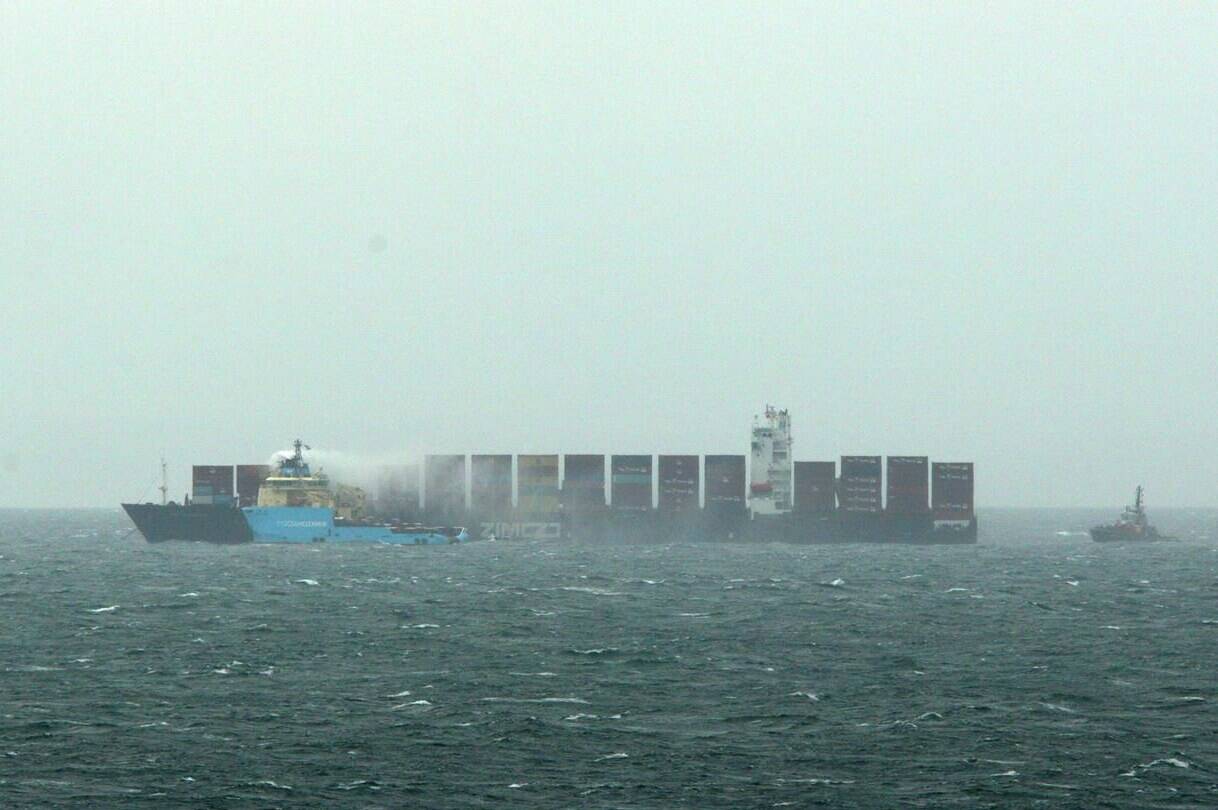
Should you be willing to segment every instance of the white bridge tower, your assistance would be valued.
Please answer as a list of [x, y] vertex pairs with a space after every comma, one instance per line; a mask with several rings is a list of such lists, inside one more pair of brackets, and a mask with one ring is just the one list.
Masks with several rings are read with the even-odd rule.
[[773, 515], [789, 513], [792, 508], [792, 469], [790, 423], [789, 412], [766, 405], [764, 420], [756, 416], [752, 427], [749, 506], [751, 515]]

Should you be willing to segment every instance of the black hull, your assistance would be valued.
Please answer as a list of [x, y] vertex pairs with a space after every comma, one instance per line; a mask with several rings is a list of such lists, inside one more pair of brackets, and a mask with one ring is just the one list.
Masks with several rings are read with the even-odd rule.
[[206, 505], [191, 504], [183, 505], [173, 503], [165, 505], [146, 503], [142, 504], [121, 504], [124, 510], [147, 541], [153, 543], [175, 540], [228, 544], [248, 543], [253, 541], [252, 533], [240, 509], [232, 506]]
[[930, 514], [907, 515], [884, 513], [795, 513], [774, 517], [751, 519], [743, 508], [709, 508], [678, 512], [608, 508], [570, 513], [531, 514], [512, 509], [479, 511], [425, 512], [392, 516], [435, 525], [447, 524], [467, 526], [472, 536], [485, 540], [568, 541], [591, 544], [624, 543], [757, 543], [780, 542], [800, 544], [867, 543], [895, 545], [968, 545], [977, 543], [978, 531], [976, 518], [937, 523]]
[[977, 543], [977, 518], [950, 524], [937, 523], [928, 515], [852, 514], [848, 513], [796, 514], [750, 519], [744, 512], [718, 513], [707, 511], [685, 515], [654, 512], [606, 512], [569, 516], [569, 535], [576, 542], [601, 543], [626, 542], [708, 542], [822, 544], [867, 543], [894, 545], [967, 545]]

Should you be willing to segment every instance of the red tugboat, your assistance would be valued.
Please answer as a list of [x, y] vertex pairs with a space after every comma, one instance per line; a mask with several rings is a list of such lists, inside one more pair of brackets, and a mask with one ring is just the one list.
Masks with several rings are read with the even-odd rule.
[[1171, 541], [1177, 538], [1160, 534], [1156, 528], [1149, 524], [1144, 508], [1143, 499], [1143, 486], [1137, 486], [1135, 493], [1135, 503], [1125, 508], [1119, 520], [1114, 523], [1094, 527], [1090, 531], [1092, 539], [1098, 542], [1144, 542]]

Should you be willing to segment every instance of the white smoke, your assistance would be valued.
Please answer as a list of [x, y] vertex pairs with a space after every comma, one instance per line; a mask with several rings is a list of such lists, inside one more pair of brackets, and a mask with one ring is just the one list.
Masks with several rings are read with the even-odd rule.
[[[420, 464], [421, 456], [409, 452], [359, 453], [323, 448], [311, 448], [307, 446], [301, 451], [313, 474], [324, 473], [335, 483], [358, 487], [370, 493], [375, 492], [388, 470]], [[294, 447], [274, 452], [269, 461], [273, 471], [282, 460], [291, 458], [295, 452]]]

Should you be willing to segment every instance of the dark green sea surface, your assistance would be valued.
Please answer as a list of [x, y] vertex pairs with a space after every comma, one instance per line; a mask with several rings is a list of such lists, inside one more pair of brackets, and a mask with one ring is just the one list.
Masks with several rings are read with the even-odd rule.
[[1212, 808], [1218, 796], [1218, 514], [1160, 511], [1156, 521], [1184, 537], [1178, 544], [1102, 546], [1077, 533], [1110, 514], [1021, 510], [983, 513], [981, 543], [974, 547], [699, 545], [590, 547], [502, 542], [431, 548], [387, 547], [147, 545], [116, 511], [0, 512], [0, 807], [632, 808], [891, 807]]

